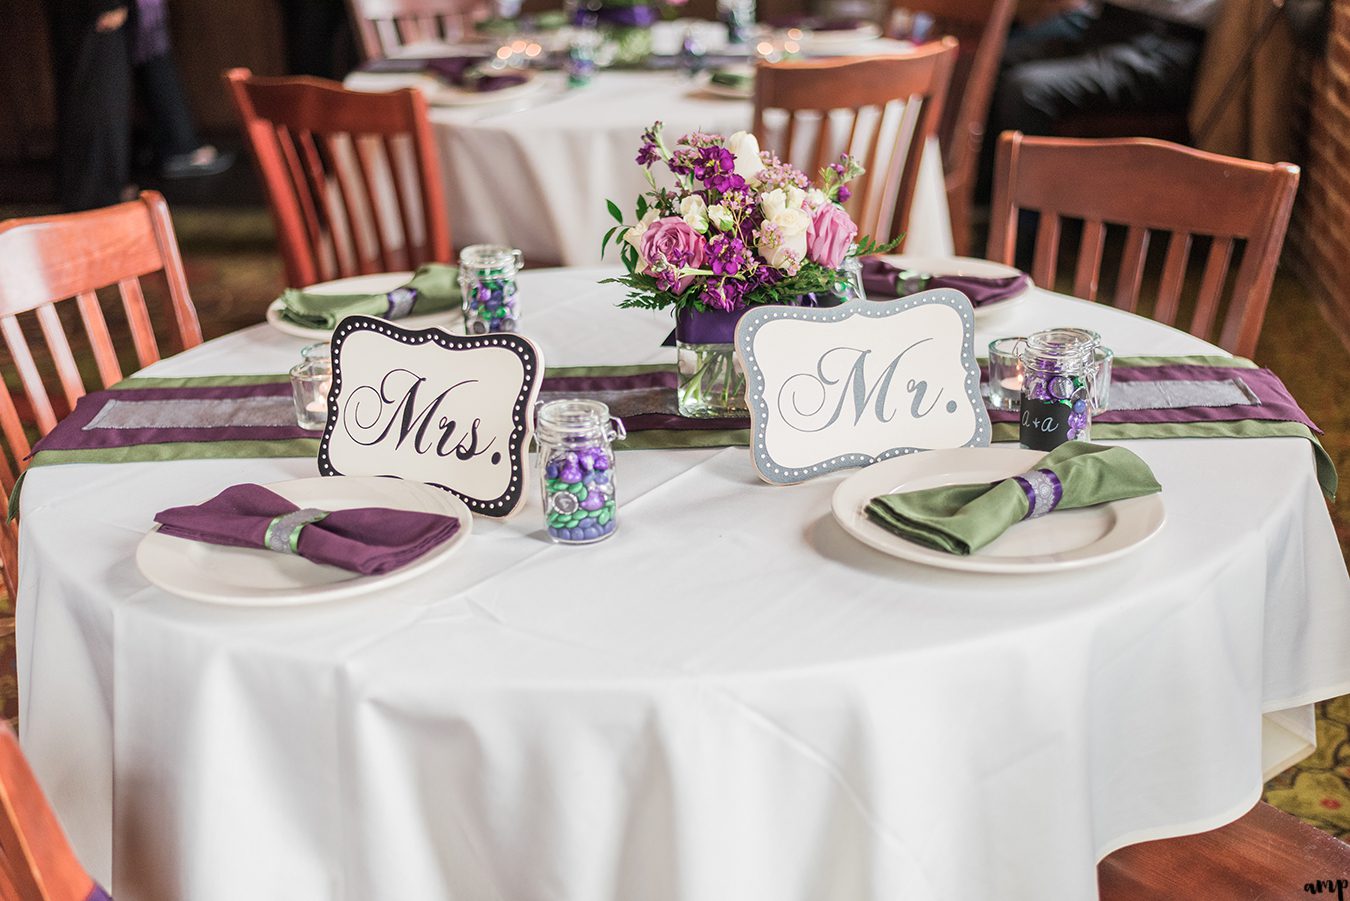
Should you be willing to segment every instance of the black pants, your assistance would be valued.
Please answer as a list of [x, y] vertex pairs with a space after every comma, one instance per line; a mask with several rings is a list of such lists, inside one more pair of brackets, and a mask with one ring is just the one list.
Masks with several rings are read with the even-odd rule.
[[1182, 112], [1187, 108], [1203, 42], [1204, 31], [1164, 21], [1108, 4], [1099, 13], [1069, 12], [1009, 37], [993, 107], [993, 135], [1010, 128], [1034, 135], [1049, 134], [1054, 123], [1072, 114], [1085, 111], [1133, 111]]
[[168, 53], [150, 58], [135, 66], [136, 82], [148, 115], [151, 140], [156, 156], [161, 162], [172, 156], [191, 153], [201, 146], [175, 64]]
[[50, 28], [57, 109], [58, 173], [59, 193], [62, 204], [68, 211], [90, 209], [116, 203], [130, 178], [130, 146], [131, 74], [128, 26], [106, 33], [95, 32], [95, 16], [68, 0], [47, 0], [45, 5]]

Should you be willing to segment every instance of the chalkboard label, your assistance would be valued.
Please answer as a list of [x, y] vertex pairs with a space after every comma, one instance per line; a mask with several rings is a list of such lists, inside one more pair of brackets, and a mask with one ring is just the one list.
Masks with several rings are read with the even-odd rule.
[[1029, 449], [1049, 451], [1066, 442], [1069, 429], [1069, 418], [1072, 412], [1072, 406], [1066, 403], [1028, 398], [1024, 395], [1021, 401], [1021, 415], [1019, 435], [1020, 444]]

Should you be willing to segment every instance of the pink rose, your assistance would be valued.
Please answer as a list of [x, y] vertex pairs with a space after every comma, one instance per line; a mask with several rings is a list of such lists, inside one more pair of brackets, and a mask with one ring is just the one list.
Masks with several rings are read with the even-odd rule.
[[858, 228], [844, 209], [833, 203], [824, 203], [817, 209], [807, 232], [807, 258], [829, 269], [836, 269], [841, 266], [858, 233]]
[[695, 280], [693, 275], [678, 276], [680, 268], [701, 268], [705, 261], [706, 241], [680, 216], [671, 216], [655, 220], [649, 225], [641, 238], [640, 255], [645, 264], [645, 272], [656, 277], [662, 289], [676, 293], [681, 293]]

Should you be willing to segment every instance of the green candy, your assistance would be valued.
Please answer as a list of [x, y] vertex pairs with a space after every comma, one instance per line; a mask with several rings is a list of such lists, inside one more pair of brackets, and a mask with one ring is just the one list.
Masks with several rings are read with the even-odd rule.
[[609, 505], [607, 503], [606, 507], [601, 509], [596, 516], [596, 521], [598, 525], [602, 526], [608, 523], [612, 517], [611, 511], [608, 509]]

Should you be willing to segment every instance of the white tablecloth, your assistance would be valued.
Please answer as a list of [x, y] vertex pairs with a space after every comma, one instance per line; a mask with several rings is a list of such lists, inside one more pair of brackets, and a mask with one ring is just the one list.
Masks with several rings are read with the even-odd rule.
[[[562, 73], [548, 72], [536, 76], [545, 84], [540, 90], [516, 101], [467, 107], [433, 107], [431, 117], [441, 148], [455, 246], [485, 242], [504, 243], [521, 249], [526, 258], [573, 266], [600, 263], [600, 239], [614, 223], [604, 203], [609, 198], [629, 216], [638, 195], [649, 188], [643, 170], [634, 161], [643, 129], [661, 119], [669, 142], [695, 130], [726, 134], [750, 129], [753, 107], [749, 101], [712, 97], [677, 72], [601, 72], [587, 88], [568, 91]], [[953, 246], [938, 146], [932, 141], [923, 159], [906, 241], [906, 253], [948, 256]], [[375, 89], [391, 83], [388, 76], [359, 73], [348, 78], [349, 87]]]
[[[886, 901], [964, 897], [1022, 901], [1095, 898], [1095, 860], [1125, 843], [1212, 827], [1240, 815], [1258, 798], [1264, 770], [1299, 758], [1315, 742], [1310, 701], [1350, 691], [1350, 585], [1304, 439], [1130, 441], [1164, 485], [1165, 531], [1128, 557], [1092, 569], [1018, 578], [929, 570], [858, 545], [832, 521], [828, 501], [842, 474], [783, 489], [759, 483], [744, 448], [625, 452], [618, 459], [621, 528], [613, 540], [581, 549], [549, 545], [534, 505], [509, 522], [482, 521], [452, 563], [377, 596], [297, 609], [237, 609], [179, 600], [147, 585], [132, 560], [156, 510], [203, 499], [234, 483], [313, 476], [314, 461], [294, 459], [53, 466], [31, 470], [23, 494], [18, 634], [24, 744], [82, 859], [121, 901], [437, 898], [592, 901]], [[527, 328], [554, 365], [662, 362], [665, 317], [612, 308], [616, 293], [587, 270], [526, 273], [521, 282]], [[1038, 291], [981, 324], [980, 340], [1056, 324], [1092, 327], [1120, 354], [1214, 352], [1197, 339], [1118, 311]], [[259, 325], [151, 367], [159, 375], [278, 372], [293, 362], [302, 343]]]

